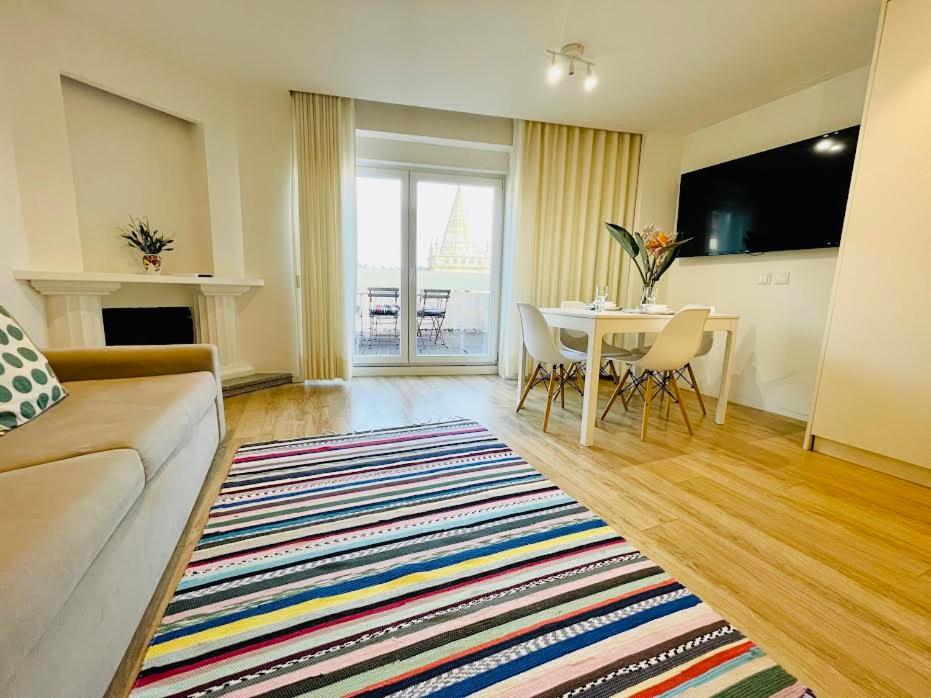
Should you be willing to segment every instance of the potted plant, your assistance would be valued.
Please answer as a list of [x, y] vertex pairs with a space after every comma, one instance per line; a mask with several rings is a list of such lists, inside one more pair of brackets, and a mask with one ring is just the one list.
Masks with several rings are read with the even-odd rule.
[[126, 240], [129, 246], [142, 252], [143, 269], [147, 273], [160, 273], [162, 261], [161, 256], [163, 252], [173, 251], [172, 244], [174, 240], [152, 229], [147, 218], [134, 218], [130, 215], [130, 224], [120, 229], [122, 238]]
[[668, 235], [652, 225], [645, 227], [641, 233], [631, 232], [618, 225], [606, 222], [607, 230], [631, 258], [641, 278], [643, 286], [640, 303], [641, 307], [655, 303], [655, 288], [656, 284], [678, 255], [681, 247], [691, 239], [676, 240], [676, 234]]

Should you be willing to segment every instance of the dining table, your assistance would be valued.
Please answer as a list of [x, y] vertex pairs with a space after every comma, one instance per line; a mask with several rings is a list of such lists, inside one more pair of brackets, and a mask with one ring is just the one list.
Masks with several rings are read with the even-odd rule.
[[[659, 333], [672, 318], [673, 314], [652, 314], [630, 310], [596, 310], [581, 308], [552, 308], [539, 308], [550, 327], [583, 332], [588, 334], [584, 391], [582, 398], [582, 410], [580, 442], [584, 447], [594, 445], [598, 394], [598, 382], [600, 377], [602, 341], [609, 334], [636, 334], [641, 346], [646, 333]], [[740, 315], [712, 312], [706, 322], [705, 331], [726, 333], [726, 337], [716, 410], [714, 419], [717, 424], [724, 424], [732, 372], [731, 367], [734, 345], [739, 326]], [[526, 346], [521, 342], [521, 359], [519, 364], [517, 393], [518, 397], [522, 394], [527, 362]]]

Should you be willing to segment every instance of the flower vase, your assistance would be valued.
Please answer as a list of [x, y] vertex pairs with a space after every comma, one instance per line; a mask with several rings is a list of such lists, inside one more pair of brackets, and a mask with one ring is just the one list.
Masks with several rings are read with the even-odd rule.
[[156, 254], [144, 254], [142, 258], [143, 264], [144, 272], [150, 274], [160, 274], [162, 261], [160, 255]]
[[640, 304], [640, 309], [644, 311], [647, 307], [656, 303], [655, 288], [655, 282], [647, 285], [644, 285], [641, 293]]

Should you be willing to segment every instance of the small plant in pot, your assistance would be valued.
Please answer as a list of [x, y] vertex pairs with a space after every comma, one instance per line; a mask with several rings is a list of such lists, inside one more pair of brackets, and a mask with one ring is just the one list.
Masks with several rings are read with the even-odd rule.
[[130, 215], [130, 224], [120, 228], [122, 238], [126, 240], [128, 245], [142, 253], [143, 268], [146, 273], [160, 273], [162, 261], [161, 256], [164, 252], [173, 251], [172, 244], [175, 240], [160, 233], [157, 229], [153, 230], [147, 218], [134, 218]]

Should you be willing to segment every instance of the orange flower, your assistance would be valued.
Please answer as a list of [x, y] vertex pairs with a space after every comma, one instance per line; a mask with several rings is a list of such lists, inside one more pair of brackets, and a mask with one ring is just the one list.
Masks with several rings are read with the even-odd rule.
[[661, 230], [658, 231], [646, 241], [646, 246], [648, 250], [655, 251], [664, 248], [670, 244], [671, 240]]

